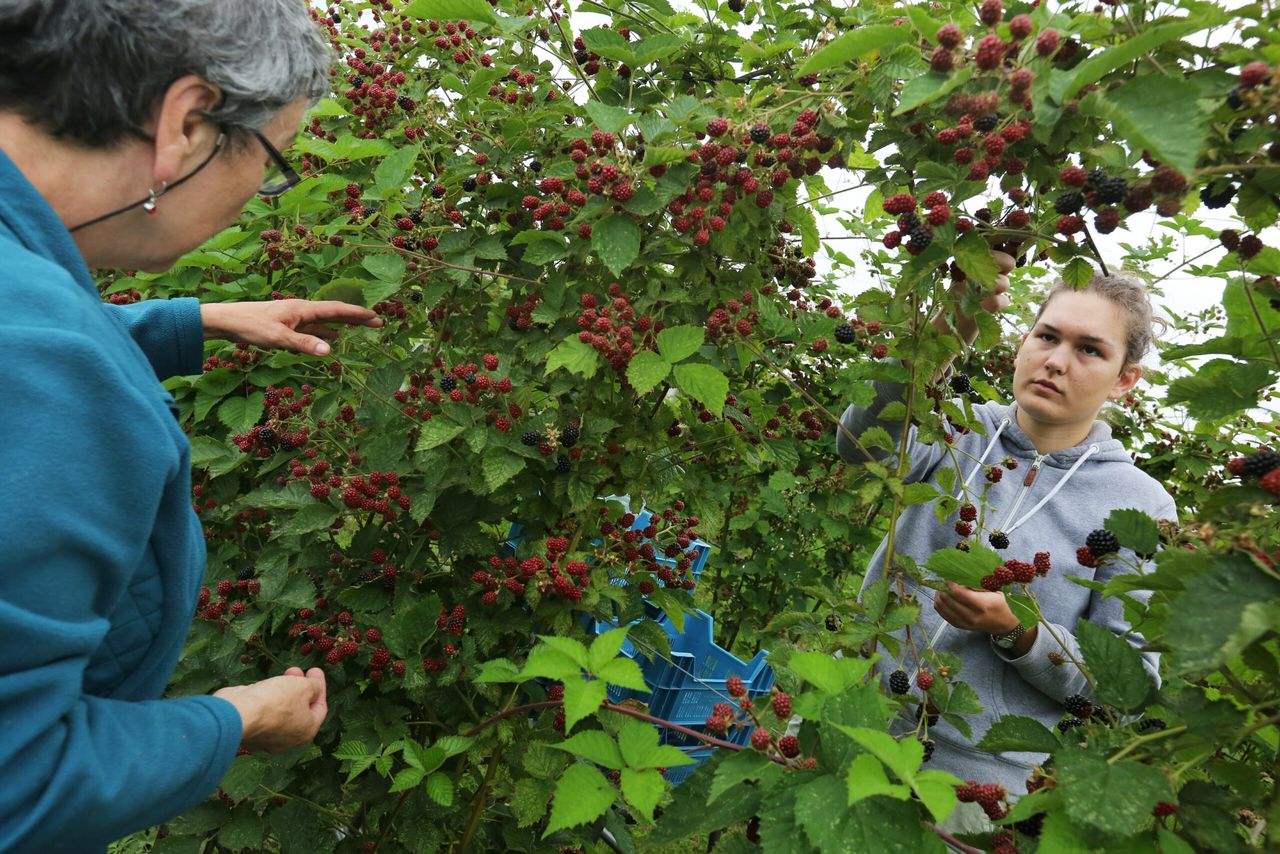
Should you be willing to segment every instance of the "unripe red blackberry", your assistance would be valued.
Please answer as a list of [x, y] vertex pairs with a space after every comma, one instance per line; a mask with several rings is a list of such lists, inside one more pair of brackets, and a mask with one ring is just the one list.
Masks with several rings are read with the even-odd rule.
[[750, 741], [752, 748], [761, 752], [767, 752], [772, 742], [771, 736], [767, 730], [761, 728], [757, 728], [751, 734]]
[[1038, 55], [1044, 57], [1050, 56], [1057, 51], [1060, 43], [1060, 37], [1056, 30], [1050, 29], [1046, 29], [1041, 32], [1036, 41], [1036, 50]]
[[949, 49], [954, 49], [960, 44], [963, 38], [962, 30], [954, 23], [949, 22], [940, 27], [936, 35], [937, 41], [940, 46]]
[[724, 135], [728, 130], [728, 122], [722, 118], [716, 118], [709, 121], [707, 125], [707, 134], [713, 137], [718, 137]]
[[1245, 88], [1253, 88], [1266, 82], [1270, 75], [1270, 69], [1265, 61], [1258, 60], [1245, 65], [1240, 74], [1240, 87]]
[[954, 58], [951, 51], [939, 44], [933, 51], [930, 56], [930, 69], [936, 72], [943, 73], [951, 71], [954, 66]]
[[1233, 252], [1237, 250], [1240, 244], [1240, 236], [1238, 232], [1233, 229], [1223, 229], [1219, 235], [1219, 241], [1227, 250]]
[[778, 719], [783, 721], [789, 720], [792, 714], [792, 705], [791, 698], [785, 692], [779, 691], [773, 696], [772, 703], [772, 708]]
[[998, 67], [1004, 58], [1005, 45], [998, 35], [990, 34], [982, 38], [979, 42], [975, 57], [975, 63], [979, 69], [990, 70]]
[[1242, 237], [1237, 251], [1239, 256], [1243, 259], [1249, 259], [1254, 257], [1260, 253], [1264, 247], [1264, 245], [1259, 237], [1253, 234]]
[[726, 691], [731, 697], [740, 698], [746, 694], [746, 690], [745, 685], [740, 676], [731, 676], [726, 679]]
[[916, 207], [916, 198], [912, 195], [908, 193], [900, 193], [885, 200], [883, 204], [883, 208], [887, 213], [896, 214], [903, 214], [914, 211]]
[[778, 749], [781, 754], [788, 758], [793, 758], [799, 755], [801, 751], [800, 745], [797, 737], [793, 735], [784, 735], [778, 742]]
[[977, 508], [972, 504], [966, 504], [961, 507], [959, 513], [959, 517], [962, 521], [969, 522], [975, 521], [977, 517]]
[[1102, 234], [1108, 234], [1114, 232], [1118, 227], [1120, 223], [1119, 211], [1115, 208], [1107, 208], [1097, 213], [1095, 217], [1095, 227], [1098, 232]]
[[979, 17], [983, 24], [990, 26], [995, 26], [1003, 17], [1004, 11], [1001, 0], [984, 0], [980, 7]]
[[1067, 215], [1059, 218], [1056, 224], [1056, 228], [1057, 232], [1066, 235], [1077, 233], [1083, 229], [1084, 225], [1083, 219], [1077, 215]]
[[1033, 30], [1033, 22], [1030, 16], [1025, 14], [1021, 14], [1012, 18], [1009, 22], [1011, 35], [1017, 40], [1025, 39]]
[[934, 680], [933, 676], [928, 670], [922, 670], [917, 673], [916, 680], [916, 684], [919, 689], [926, 692], [930, 690], [933, 686]]

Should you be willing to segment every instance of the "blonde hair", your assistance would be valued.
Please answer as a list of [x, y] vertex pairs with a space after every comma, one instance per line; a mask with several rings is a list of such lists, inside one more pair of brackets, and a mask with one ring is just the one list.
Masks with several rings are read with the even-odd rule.
[[1033, 323], [1038, 321], [1054, 296], [1065, 291], [1093, 293], [1108, 300], [1124, 311], [1126, 320], [1125, 365], [1140, 363], [1149, 350], [1157, 328], [1166, 328], [1167, 324], [1163, 320], [1155, 318], [1145, 282], [1139, 275], [1131, 271], [1116, 271], [1109, 275], [1097, 274], [1085, 287], [1077, 289], [1061, 280], [1053, 286], [1042, 303]]

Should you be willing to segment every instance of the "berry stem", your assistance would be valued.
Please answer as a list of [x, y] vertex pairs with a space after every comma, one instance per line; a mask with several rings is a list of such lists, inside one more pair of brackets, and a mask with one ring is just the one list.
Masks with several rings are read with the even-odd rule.
[[1095, 242], [1091, 231], [1085, 222], [1082, 227], [1086, 242], [1098, 262], [1104, 276], [1110, 277], [1110, 274], [1100, 251]]
[[1276, 345], [1272, 338], [1271, 334], [1268, 330], [1258, 309], [1252, 290], [1252, 285], [1246, 281], [1243, 285], [1243, 289], [1262, 335], [1263, 339], [1266, 343], [1274, 361], [1280, 367], [1280, 355], [1277, 351]]
[[1182, 733], [1188, 728], [1184, 725], [1169, 728], [1146, 734], [1136, 736], [1129, 744], [1107, 759], [1107, 764], [1113, 764], [1146, 742], [1158, 740], [1165, 737]]

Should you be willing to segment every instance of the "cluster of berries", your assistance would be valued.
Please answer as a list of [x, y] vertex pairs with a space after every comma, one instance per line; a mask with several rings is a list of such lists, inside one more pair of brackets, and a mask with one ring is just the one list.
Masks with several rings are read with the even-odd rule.
[[286, 451], [304, 447], [309, 440], [309, 434], [304, 428], [291, 433], [280, 432], [274, 427], [266, 424], [254, 426], [248, 434], [232, 434], [232, 442], [243, 452], [265, 459], [279, 450]]
[[983, 577], [980, 582], [983, 589], [992, 592], [998, 592], [1013, 584], [1029, 584], [1037, 577], [1045, 577], [1051, 569], [1050, 554], [1046, 552], [1036, 552], [1033, 564], [1011, 559], [1006, 560], [1004, 564], [996, 568], [993, 573]]
[[[447, 607], [442, 608], [436, 624], [437, 631], [459, 638], [465, 633], [467, 609], [465, 605], [457, 604], [451, 609]], [[439, 642], [440, 657], [430, 656], [423, 657], [422, 664], [425, 673], [442, 672], [448, 668], [450, 659], [461, 651], [459, 644], [442, 638]]]
[[1233, 458], [1227, 465], [1228, 472], [1238, 477], [1257, 480], [1262, 489], [1280, 497], [1280, 453], [1264, 448], [1246, 456]]
[[[261, 587], [260, 581], [256, 579], [252, 568], [247, 568], [235, 579], [222, 579], [217, 582], [213, 592], [207, 585], [201, 588], [198, 596], [196, 613], [198, 618], [206, 621], [219, 622], [228, 614], [232, 617], [238, 616], [246, 610], [251, 599], [259, 594]], [[213, 600], [214, 591], [218, 598]]]
[[[918, 255], [929, 246], [933, 238], [933, 229], [944, 225], [952, 219], [952, 212], [946, 195], [938, 191], [932, 191], [922, 201], [924, 212], [923, 220], [917, 213], [917, 198], [909, 193], [900, 193], [885, 200], [883, 204], [885, 212], [899, 216], [895, 229], [884, 234], [882, 241], [886, 248], [894, 249], [904, 245], [910, 254]], [[963, 218], [964, 226], [957, 220], [957, 230], [966, 231], [973, 226], [971, 221]]]
[[387, 669], [397, 676], [403, 676], [406, 668], [402, 660], [394, 660], [391, 653], [382, 643], [382, 632], [376, 628], [361, 629], [356, 627], [351, 613], [345, 610], [329, 614], [323, 619], [317, 619], [319, 612], [331, 610], [328, 598], [321, 597], [316, 600], [314, 608], [299, 609], [298, 618], [288, 629], [288, 637], [301, 640], [299, 651], [300, 655], [323, 654], [326, 664], [335, 665], [358, 656], [363, 649], [369, 654], [366, 664], [366, 676], [373, 682], [381, 682]]
[[1056, 724], [1059, 732], [1065, 734], [1072, 729], [1083, 726], [1085, 722], [1102, 712], [1102, 708], [1094, 705], [1083, 695], [1075, 694], [1065, 698], [1063, 704], [1068, 714]]
[[[1059, 172], [1059, 180], [1065, 188], [1054, 199], [1054, 209], [1060, 215], [1055, 228], [1060, 234], [1069, 235], [1083, 230], [1084, 222], [1080, 214], [1086, 207], [1095, 212], [1094, 224], [1097, 231], [1104, 234], [1114, 232], [1121, 222], [1121, 214], [1116, 205], [1122, 205], [1130, 212], [1145, 209], [1153, 201], [1149, 186], [1141, 184], [1131, 189], [1126, 177], [1109, 175], [1104, 168], [1098, 167], [1087, 171], [1080, 166], [1068, 165]], [[1173, 178], [1162, 173], [1161, 186], [1167, 181], [1176, 182]]]
[[536, 447], [542, 456], [550, 457], [556, 453], [557, 449], [566, 449], [569, 453], [560, 455], [556, 461], [555, 466], [557, 474], [568, 474], [572, 469], [572, 462], [581, 458], [583, 451], [577, 444], [581, 437], [581, 426], [576, 422], [570, 422], [562, 428], [547, 426], [544, 432], [532, 429], [522, 433], [521, 443], [530, 447]]
[[1078, 548], [1076, 554], [1077, 562], [1082, 566], [1096, 569], [1106, 557], [1119, 551], [1120, 547], [1118, 539], [1114, 533], [1105, 529], [1096, 529], [1090, 533], [1086, 539], [1086, 545]]
[[[532, 315], [542, 297], [534, 292], [527, 295], [521, 303], [507, 306], [505, 313], [509, 330], [517, 332], [525, 332], [533, 325]], [[429, 319], [437, 322], [444, 317], [442, 313], [438, 318], [429, 315]]]
[[[654, 578], [665, 587], [692, 590], [697, 586], [689, 573], [693, 560], [687, 553], [699, 536], [696, 529], [701, 520], [696, 516], [684, 515], [684, 501], [675, 501], [674, 506], [654, 513], [645, 528], [633, 529], [637, 517], [631, 513], [624, 513], [615, 519], [610, 519], [612, 512], [608, 505], [600, 508], [601, 521], [599, 530], [602, 542], [598, 549], [606, 564], [623, 564], [627, 576], [639, 574], [637, 588], [641, 594], [647, 595], [656, 589]], [[655, 544], [659, 536], [666, 540], [666, 545]], [[666, 530], [660, 530], [658, 524], [664, 525]]]
[[973, 780], [956, 787], [956, 795], [959, 802], [964, 803], [978, 803], [992, 822], [1003, 818], [1007, 815], [1007, 808], [1001, 803], [1007, 795], [1002, 785], [989, 783], [980, 784]]
[[1248, 260], [1259, 254], [1266, 247], [1258, 234], [1247, 234], [1243, 236], [1233, 229], [1223, 229], [1218, 236], [1222, 245], [1230, 252], [1234, 252], [1243, 260]]
[[[817, 275], [817, 264], [814, 258], [805, 256], [800, 245], [787, 245], [786, 238], [779, 236], [775, 241], [773, 248], [765, 254], [773, 263], [772, 274], [789, 301], [795, 303], [800, 303], [803, 295], [803, 291]], [[827, 311], [833, 304], [828, 300], [824, 300], [825, 304], [821, 309]], [[765, 286], [764, 293], [772, 293], [770, 286]]]
[[707, 335], [712, 341], [734, 336], [748, 338], [753, 334], [755, 325], [759, 320], [759, 313], [751, 308], [755, 300], [755, 295], [749, 291], [743, 291], [740, 299], [729, 299], [724, 304], [713, 309], [708, 318], [705, 325]]
[[580, 341], [593, 347], [608, 363], [615, 372], [625, 375], [626, 368], [638, 349], [653, 344], [653, 337], [664, 327], [661, 321], [656, 322], [647, 314], [638, 316], [629, 298], [618, 283], [611, 283], [607, 290], [609, 299], [602, 304], [602, 300], [591, 294], [584, 294], [579, 301], [583, 310], [577, 321], [580, 331], [578, 336]]
[[[348, 478], [332, 473], [321, 483], [312, 480], [312, 495], [321, 501], [328, 497], [327, 489], [341, 489], [340, 499], [346, 508], [377, 513], [389, 522], [397, 519], [400, 511], [408, 511], [413, 499], [399, 487], [399, 475], [396, 471], [382, 472], [373, 469], [367, 477], [359, 475]], [[323, 477], [307, 470], [305, 474], [306, 478]]]
[[[244, 343], [238, 343], [229, 351], [227, 359], [215, 354], [208, 357], [203, 366], [203, 371], [207, 373], [220, 368], [228, 368], [239, 369], [246, 373], [261, 361], [262, 352]], [[245, 394], [251, 394], [257, 388], [248, 383], [244, 388]]]
[[[508, 72], [505, 79], [511, 82], [504, 87], [495, 83], [488, 88], [488, 96], [511, 106], [521, 102], [527, 105], [532, 104], [534, 97], [532, 89], [536, 85], [537, 75], [533, 72], [524, 73], [517, 67], [513, 66]], [[546, 100], [553, 100], [557, 97], [555, 88], [550, 88], [547, 93]]]
[[[801, 749], [798, 738], [793, 735], [785, 735], [775, 739], [767, 729], [760, 727], [752, 731], [750, 742], [752, 748], [763, 753], [768, 753], [775, 748], [778, 754], [787, 759], [794, 759], [800, 755]], [[775, 686], [772, 691], [771, 707], [778, 722], [784, 726], [789, 722], [792, 715], [792, 702], [790, 696]], [[801, 765], [807, 769], [817, 768], [816, 761], [807, 760]], [[739, 703], [750, 701], [745, 698]]]
[[543, 556], [520, 560], [514, 557], [491, 556], [488, 561], [488, 570], [477, 570], [471, 574], [471, 582], [484, 589], [480, 603], [486, 607], [494, 607], [499, 603], [500, 593], [504, 589], [517, 599], [524, 596], [531, 583], [541, 596], [556, 595], [567, 601], [576, 602], [581, 600], [583, 590], [590, 586], [587, 563], [579, 560], [565, 561], [570, 544], [567, 537], [554, 536], [547, 539]]

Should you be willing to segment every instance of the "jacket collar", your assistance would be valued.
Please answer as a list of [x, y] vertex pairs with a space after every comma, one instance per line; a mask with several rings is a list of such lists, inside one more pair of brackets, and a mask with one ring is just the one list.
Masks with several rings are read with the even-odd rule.
[[[1109, 459], [1129, 461], [1128, 453], [1120, 442], [1113, 438], [1110, 426], [1100, 420], [1095, 419], [1086, 438], [1075, 446], [1058, 450], [1045, 456], [1045, 462], [1056, 467], [1068, 468], [1093, 445], [1097, 445], [1098, 449], [1094, 454], [1096, 459]], [[998, 417], [1007, 417], [1010, 423], [1006, 427], [1001, 439], [1024, 454], [1034, 456], [1038, 453], [1033, 443], [1018, 425], [1016, 415], [1018, 405], [1014, 402], [1004, 407], [1004, 412], [997, 412]]]

